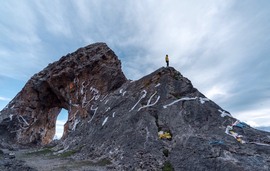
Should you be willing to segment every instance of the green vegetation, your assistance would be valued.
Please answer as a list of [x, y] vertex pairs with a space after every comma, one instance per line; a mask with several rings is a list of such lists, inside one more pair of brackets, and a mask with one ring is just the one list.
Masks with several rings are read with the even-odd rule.
[[174, 169], [170, 162], [168, 161], [167, 160], [164, 164], [163, 168], [162, 166], [162, 171], [174, 171]]
[[90, 166], [106, 166], [112, 164], [110, 160], [105, 158], [106, 159], [101, 159], [101, 160], [96, 162], [90, 161], [74, 161], [70, 163], [65, 164], [64, 166], [61, 166], [58, 168], [53, 169], [56, 171], [60, 171], [74, 169], [74, 170], [80, 168]]
[[78, 149], [66, 151], [57, 155], [53, 155], [53, 151], [54, 152], [51, 148], [44, 148], [40, 150], [27, 153], [25, 154], [28, 155], [35, 155], [39, 156], [41, 155], [45, 156], [46, 155], [52, 158], [56, 157], [60, 157], [63, 158], [68, 157], [74, 154], [80, 150], [80, 148]]
[[51, 148], [45, 148], [40, 150], [27, 153], [25, 154], [28, 155], [43, 155], [52, 154], [53, 152]]
[[71, 150], [58, 154], [57, 158], [58, 157], [59, 157], [63, 158], [71, 156], [76, 153], [80, 151], [85, 145], [83, 145], [75, 149]]
[[110, 160], [106, 158], [102, 159], [99, 161], [95, 163], [95, 165], [102, 166], [104, 166], [112, 164]]
[[62, 158], [68, 157], [76, 153], [77, 152], [79, 151], [77, 150], [69, 150], [71, 151], [67, 151], [59, 154], [58, 157], [64, 157]]

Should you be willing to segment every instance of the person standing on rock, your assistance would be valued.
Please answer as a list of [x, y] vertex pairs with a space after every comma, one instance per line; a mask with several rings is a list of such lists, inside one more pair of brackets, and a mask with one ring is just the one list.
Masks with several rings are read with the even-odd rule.
[[167, 64], [167, 67], [169, 67], [169, 58], [167, 54], [166, 55], [165, 60]]

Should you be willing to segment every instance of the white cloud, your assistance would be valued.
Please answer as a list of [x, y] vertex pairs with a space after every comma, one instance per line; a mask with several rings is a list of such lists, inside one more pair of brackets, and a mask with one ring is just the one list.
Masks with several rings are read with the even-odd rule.
[[211, 99], [213, 99], [217, 98], [221, 96], [223, 97], [226, 96], [227, 92], [223, 89], [221, 87], [213, 86], [211, 89], [206, 92], [206, 96]]
[[55, 35], [56, 37], [60, 36], [71, 37], [72, 35], [71, 26], [71, 22], [73, 18], [70, 18], [70, 10], [67, 6], [69, 5], [67, 4], [63, 4], [63, 1], [55, 1], [51, 4], [46, 3], [48, 2], [42, 1], [35, 1], [35, 5], [32, 7], [36, 7], [39, 11], [36, 13], [40, 13], [42, 17], [40, 18], [44, 23], [43, 24], [50, 33]]
[[109, 2], [102, 0], [89, 1], [85, 0], [75, 1], [63, 1], [59, 0], [52, 3], [36, 1], [5, 1], [0, 5], [1, 14], [0, 35], [1, 39], [0, 46], [0, 57], [1, 61], [0, 74], [6, 76], [27, 79], [36, 72], [40, 70], [50, 62], [57, 60], [63, 55], [87, 44], [99, 41], [104, 41], [112, 48], [121, 59], [123, 64], [123, 70], [129, 79], [138, 79], [160, 67], [165, 65], [164, 59], [165, 53], [170, 55], [170, 64], [191, 80], [194, 86], [207, 96], [232, 113], [248, 110], [255, 111], [261, 102], [268, 106], [265, 96], [269, 96], [269, 69], [270, 61], [268, 57], [270, 52], [268, 46], [270, 42], [269, 35], [270, 26], [269, 21], [270, 17], [269, 5], [265, 3], [259, 3], [251, 1], [244, 3], [233, 0], [180, 1], [176, 0], [158, 1], [125, 1], [113, 0]]
[[56, 139], [60, 139], [62, 137], [64, 130], [64, 124], [67, 122], [64, 120], [57, 120], [56, 123], [56, 130], [55, 137]]
[[43, 60], [41, 59], [42, 55], [39, 55], [42, 48], [41, 44], [41, 40], [37, 32], [37, 18], [34, 11], [29, 4], [22, 1], [18, 2], [13, 1], [5, 2], [1, 3], [0, 9], [2, 17], [0, 17], [1, 22], [0, 27], [0, 36], [2, 41], [0, 43], [0, 60], [1, 58], [0, 75], [4, 76], [19, 79], [25, 79], [31, 76], [39, 67]]
[[0, 96], [0, 101], [10, 101], [12, 99], [4, 97]]
[[235, 117], [240, 120], [246, 122], [252, 126], [254, 127], [261, 126], [270, 126], [270, 110], [269, 108], [261, 109], [257, 108], [259, 109], [256, 109], [244, 111], [239, 112], [234, 114]]

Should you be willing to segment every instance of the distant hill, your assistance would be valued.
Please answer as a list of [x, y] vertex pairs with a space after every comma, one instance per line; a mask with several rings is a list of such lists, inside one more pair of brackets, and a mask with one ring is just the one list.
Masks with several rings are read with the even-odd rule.
[[260, 127], [255, 127], [256, 129], [265, 131], [270, 132], [270, 126], [264, 126]]

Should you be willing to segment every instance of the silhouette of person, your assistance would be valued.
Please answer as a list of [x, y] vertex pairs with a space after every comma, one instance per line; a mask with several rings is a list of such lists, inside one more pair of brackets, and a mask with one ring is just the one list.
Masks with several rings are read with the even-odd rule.
[[165, 60], [167, 64], [167, 67], [169, 67], [169, 59], [168, 55], [166, 55]]

